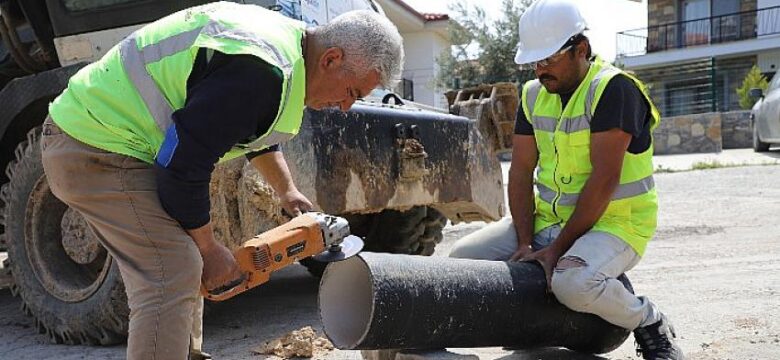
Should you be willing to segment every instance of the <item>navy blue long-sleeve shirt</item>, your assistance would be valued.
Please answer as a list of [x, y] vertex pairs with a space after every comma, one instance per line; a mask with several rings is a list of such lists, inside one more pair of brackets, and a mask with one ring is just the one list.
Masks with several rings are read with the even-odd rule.
[[[187, 95], [184, 107], [173, 113], [173, 125], [168, 131], [154, 165], [160, 201], [167, 213], [185, 229], [193, 229], [206, 225], [210, 220], [209, 184], [216, 162], [237, 143], [245, 143], [268, 131], [276, 116], [281, 93], [283, 78], [278, 69], [253, 56], [245, 55], [228, 55], [217, 52], [207, 61], [206, 49], [200, 49], [192, 71], [187, 81]], [[278, 145], [262, 151], [248, 154], [249, 159], [260, 154], [279, 150]]]

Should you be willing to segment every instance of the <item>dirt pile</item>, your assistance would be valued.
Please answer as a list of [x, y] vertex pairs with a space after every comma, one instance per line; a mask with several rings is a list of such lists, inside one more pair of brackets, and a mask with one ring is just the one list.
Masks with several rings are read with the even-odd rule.
[[319, 337], [312, 327], [308, 326], [301, 329], [293, 331], [277, 339], [266, 342], [253, 350], [254, 354], [273, 355], [286, 359], [297, 357], [310, 358], [316, 355], [321, 355], [334, 349], [332, 343], [324, 337]]

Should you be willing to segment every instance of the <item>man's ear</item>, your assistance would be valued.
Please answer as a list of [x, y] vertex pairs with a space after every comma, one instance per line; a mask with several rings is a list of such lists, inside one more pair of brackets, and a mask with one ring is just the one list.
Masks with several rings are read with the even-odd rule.
[[583, 40], [578, 43], [576, 47], [577, 57], [577, 58], [582, 57], [587, 59], [587, 55], [589, 46], [589, 41], [587, 40]]
[[330, 70], [335, 69], [339, 69], [343, 62], [344, 55], [342, 49], [337, 47], [330, 47], [324, 51], [320, 59], [320, 67]]

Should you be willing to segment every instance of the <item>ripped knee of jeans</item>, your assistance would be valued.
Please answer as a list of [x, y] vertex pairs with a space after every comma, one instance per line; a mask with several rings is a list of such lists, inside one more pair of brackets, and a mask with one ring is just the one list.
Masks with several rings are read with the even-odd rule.
[[555, 267], [555, 272], [560, 272], [576, 268], [585, 267], [588, 265], [585, 260], [577, 256], [565, 256], [560, 258]]

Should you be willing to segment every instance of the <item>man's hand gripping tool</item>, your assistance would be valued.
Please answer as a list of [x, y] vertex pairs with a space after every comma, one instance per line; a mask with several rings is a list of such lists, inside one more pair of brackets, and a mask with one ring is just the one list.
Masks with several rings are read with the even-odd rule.
[[246, 275], [234, 283], [209, 291], [201, 285], [201, 292], [204, 297], [213, 301], [222, 301], [269, 281], [270, 274], [304, 258], [310, 257], [323, 262], [331, 262], [343, 260], [355, 255], [364, 247], [362, 239], [351, 234], [347, 220], [343, 218], [316, 212], [309, 212], [298, 216], [286, 223], [261, 234], [243, 243], [234, 253], [240, 269]]

